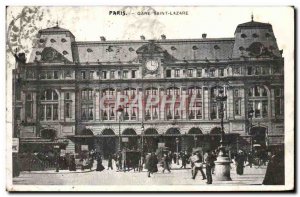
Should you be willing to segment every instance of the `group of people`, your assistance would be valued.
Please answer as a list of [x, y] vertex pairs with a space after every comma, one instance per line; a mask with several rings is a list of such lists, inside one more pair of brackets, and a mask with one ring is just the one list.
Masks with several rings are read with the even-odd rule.
[[[195, 179], [198, 173], [198, 171], [200, 171], [202, 176], [202, 180], [208, 179], [207, 180], [206, 184], [212, 184], [212, 174], [214, 170], [214, 166], [215, 166], [214, 162], [216, 159], [215, 153], [212, 151], [208, 151], [204, 154], [203, 158], [201, 153], [196, 151], [193, 154], [190, 158], [192, 171], [192, 179]], [[205, 164], [206, 174], [205, 174], [203, 170]]]

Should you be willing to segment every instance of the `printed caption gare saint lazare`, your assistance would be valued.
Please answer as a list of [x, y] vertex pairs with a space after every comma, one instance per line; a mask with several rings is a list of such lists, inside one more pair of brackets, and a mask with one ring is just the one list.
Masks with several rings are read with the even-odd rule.
[[138, 15], [142, 16], [147, 15], [189, 15], [188, 11], [154, 11], [148, 12], [150, 11], [144, 11], [134, 12], [128, 13], [124, 11], [114, 11], [110, 10], [109, 13], [109, 15], [118, 16], [134, 15]]

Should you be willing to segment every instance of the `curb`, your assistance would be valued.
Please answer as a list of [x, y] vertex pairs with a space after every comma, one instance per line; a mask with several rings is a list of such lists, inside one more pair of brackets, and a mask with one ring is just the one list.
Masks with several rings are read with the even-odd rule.
[[31, 172], [27, 171], [23, 171], [20, 173], [29, 174], [71, 174], [82, 173], [86, 173], [96, 171], [94, 168], [93, 170], [81, 171], [82, 170], [74, 171], [63, 171], [61, 170], [60, 172], [50, 171], [29, 171]]

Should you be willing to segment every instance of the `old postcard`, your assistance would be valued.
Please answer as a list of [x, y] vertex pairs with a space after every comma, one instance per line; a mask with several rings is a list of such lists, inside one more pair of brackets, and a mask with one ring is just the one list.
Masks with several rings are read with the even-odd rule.
[[7, 75], [7, 118], [6, 122], [7, 142], [7, 191], [14, 191], [285, 191], [294, 189], [294, 36], [294, 7], [288, 7], [132, 7], [56, 7], [28, 6], [20, 7], [8, 6], [6, 10]]

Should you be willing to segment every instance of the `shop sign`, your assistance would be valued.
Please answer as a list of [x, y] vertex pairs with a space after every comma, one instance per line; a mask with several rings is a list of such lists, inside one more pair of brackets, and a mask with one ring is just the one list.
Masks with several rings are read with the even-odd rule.
[[81, 150], [84, 151], [88, 151], [88, 145], [81, 145]]
[[165, 147], [165, 143], [158, 143], [158, 148], [164, 148]]

